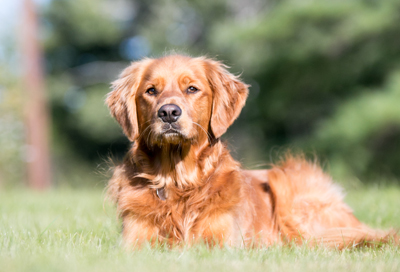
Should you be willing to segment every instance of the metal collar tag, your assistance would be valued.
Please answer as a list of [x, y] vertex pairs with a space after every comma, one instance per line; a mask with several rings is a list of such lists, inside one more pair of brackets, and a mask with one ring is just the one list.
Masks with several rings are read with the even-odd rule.
[[162, 200], [164, 201], [166, 200], [166, 196], [164, 187], [162, 188], [160, 188], [156, 189], [157, 196]]

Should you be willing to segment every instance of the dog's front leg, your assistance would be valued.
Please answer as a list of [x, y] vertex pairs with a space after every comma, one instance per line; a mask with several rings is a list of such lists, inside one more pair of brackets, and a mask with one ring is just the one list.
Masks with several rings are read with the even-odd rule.
[[211, 215], [204, 218], [199, 221], [194, 230], [195, 233], [197, 233], [198, 241], [202, 241], [211, 246], [217, 245], [221, 247], [225, 245], [236, 246], [240, 244], [240, 235], [237, 227], [235, 227], [234, 217], [232, 213], [226, 212]]
[[134, 215], [128, 215], [123, 218], [123, 229], [122, 233], [124, 241], [124, 246], [128, 248], [140, 248], [144, 243], [149, 242], [153, 246], [160, 243], [161, 241], [159, 236], [159, 232], [158, 228], [151, 224], [145, 221], [137, 219]]

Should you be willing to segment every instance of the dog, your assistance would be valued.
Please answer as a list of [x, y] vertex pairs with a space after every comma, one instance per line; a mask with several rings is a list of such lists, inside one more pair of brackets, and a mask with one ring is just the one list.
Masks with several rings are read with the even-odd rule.
[[395, 231], [373, 230], [359, 221], [344, 202], [341, 190], [317, 164], [305, 160], [303, 156], [288, 156], [268, 170], [243, 170], [238, 162], [232, 158], [226, 146], [220, 138], [239, 115], [246, 101], [249, 86], [227, 70], [227, 66], [218, 61], [204, 57], [191, 57], [180, 55], [170, 55], [159, 58], [147, 58], [132, 63], [112, 85], [112, 90], [105, 99], [112, 115], [119, 123], [128, 139], [133, 143], [122, 163], [114, 168], [114, 172], [108, 186], [108, 194], [117, 204], [117, 209], [122, 220], [122, 234], [124, 243], [129, 247], [139, 247], [144, 244], [191, 245], [203, 242], [210, 246], [265, 247], [276, 244], [306, 244], [311, 246], [322, 245], [341, 249], [348, 247], [398, 241]]

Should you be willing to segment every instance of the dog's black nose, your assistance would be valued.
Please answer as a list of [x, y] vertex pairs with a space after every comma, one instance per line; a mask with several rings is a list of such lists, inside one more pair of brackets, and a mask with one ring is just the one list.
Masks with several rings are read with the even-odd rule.
[[182, 110], [177, 105], [173, 104], [166, 104], [161, 107], [158, 112], [158, 117], [160, 117], [164, 123], [172, 123], [177, 121], [181, 115], [182, 114]]

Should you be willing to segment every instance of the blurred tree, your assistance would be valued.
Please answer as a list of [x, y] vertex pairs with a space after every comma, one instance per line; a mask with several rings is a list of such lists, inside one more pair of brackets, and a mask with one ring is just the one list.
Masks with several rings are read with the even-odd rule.
[[400, 87], [398, 75], [400, 56], [400, 3], [394, 0], [314, 1], [284, 0], [240, 0], [236, 1], [220, 0], [167, 1], [89, 0], [71, 1], [53, 0], [44, 13], [43, 21], [49, 83], [51, 94], [55, 141], [55, 158], [61, 174], [71, 183], [82, 182], [82, 175], [86, 170], [78, 166], [97, 163], [111, 153], [120, 158], [129, 144], [103, 104], [110, 83], [130, 61], [149, 55], [158, 56], [172, 49], [196, 55], [204, 54], [221, 60], [232, 66], [232, 71], [240, 73], [252, 87], [248, 103], [239, 119], [225, 136], [243, 163], [252, 167], [259, 161], [269, 161], [275, 147], [288, 146], [314, 151], [329, 162], [337, 176], [357, 176], [370, 179], [377, 175], [399, 177], [400, 152], [399, 148], [400, 130], [396, 104], [398, 100], [397, 91]]
[[[92, 0], [72, 1], [54, 0], [44, 12], [43, 21], [46, 51], [47, 69], [49, 75], [48, 82], [52, 106], [54, 143], [54, 153], [57, 179], [61, 185], [65, 183], [76, 186], [97, 183], [100, 176], [92, 175], [96, 165], [106, 160], [110, 152], [110, 145], [116, 154], [121, 154], [127, 149], [127, 142], [118, 127], [113, 121], [104, 105], [104, 98], [109, 89], [109, 84], [128, 63], [117, 63], [124, 60], [119, 53], [119, 47], [125, 36], [124, 25], [130, 21], [133, 12], [131, 5], [126, 1], [96, 1]], [[114, 19], [112, 12], [121, 8], [127, 14], [123, 20]]]
[[42, 190], [50, 187], [52, 182], [50, 152], [49, 135], [49, 116], [46, 97], [45, 96], [44, 75], [42, 61], [42, 51], [38, 39], [38, 19], [35, 6], [31, 0], [24, 0], [23, 5], [21, 34], [20, 41], [20, 45], [22, 64], [24, 88], [27, 98], [25, 102], [26, 143], [29, 148], [29, 160], [27, 160], [27, 173], [28, 183], [31, 188], [38, 190]]
[[[232, 61], [236, 61], [245, 71], [245, 76], [253, 79], [260, 90], [250, 95], [248, 107], [243, 116], [241, 126], [246, 126], [252, 135], [262, 134], [258, 138], [267, 140], [263, 150], [266, 154], [271, 147], [290, 144], [316, 151], [317, 154], [323, 154], [332, 164], [332, 170], [341, 175], [357, 175], [364, 178], [371, 178], [371, 174], [389, 175], [399, 177], [400, 173], [398, 166], [400, 155], [399, 143], [400, 137], [396, 102], [400, 102], [394, 90], [400, 88], [399, 81], [392, 80], [390, 76], [398, 69], [400, 58], [400, 2], [391, 0], [379, 1], [281, 1], [269, 6], [247, 22], [236, 22], [229, 18], [214, 28], [210, 40], [210, 46], [215, 51], [222, 52]], [[261, 109], [257, 113], [254, 108]]]

